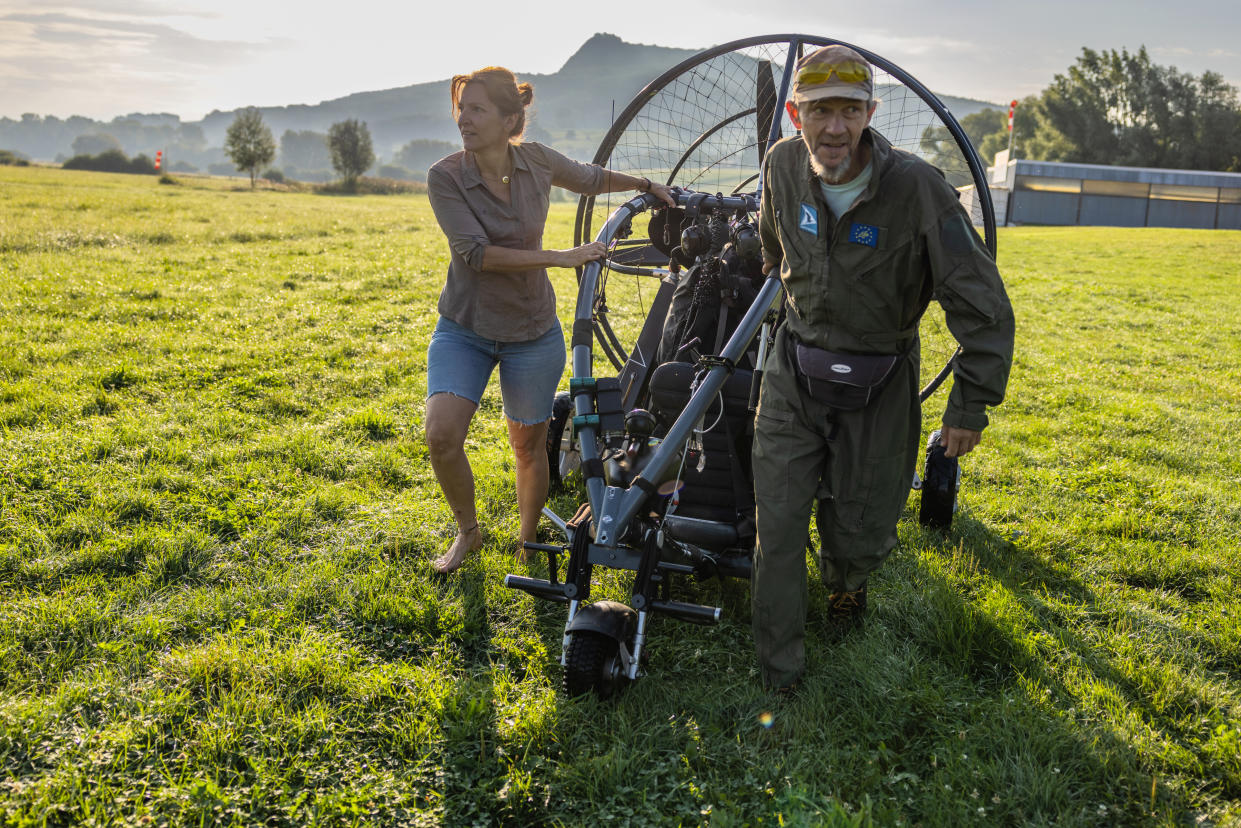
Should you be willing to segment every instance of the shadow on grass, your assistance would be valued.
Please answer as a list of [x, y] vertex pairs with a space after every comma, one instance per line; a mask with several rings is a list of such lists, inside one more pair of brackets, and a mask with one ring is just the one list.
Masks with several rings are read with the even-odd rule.
[[443, 697], [439, 724], [441, 735], [432, 751], [437, 771], [428, 799], [440, 801], [443, 825], [511, 824], [538, 825], [546, 823], [546, 798], [536, 799], [529, 787], [531, 776], [514, 749], [513, 734], [502, 732], [500, 719], [509, 702], [513, 687], [497, 685], [497, 679], [521, 681], [496, 652], [495, 642], [504, 632], [492, 621], [505, 610], [489, 604], [489, 573], [485, 567], [470, 564], [446, 577], [435, 577], [435, 589], [440, 602], [461, 604], [461, 627], [446, 632], [447, 651], [454, 666], [443, 674], [452, 680]]
[[[909, 618], [887, 620], [933, 653], [946, 666], [960, 670], [980, 687], [1003, 693], [1020, 688], [1030, 715], [1017, 718], [1045, 729], [1028, 735], [1043, 743], [1075, 746], [1063, 775], [1066, 787], [1087, 779], [1109, 796], [1099, 813], [1082, 815], [1139, 821], [1188, 818], [1189, 807], [1184, 788], [1164, 784], [1192, 770], [1200, 784], [1231, 800], [1241, 794], [1241, 775], [1212, 759], [1202, 747], [1211, 725], [1227, 721], [1219, 702], [1185, 681], [1171, 687], [1159, 670], [1176, 667], [1158, 662], [1160, 656], [1129, 640], [1141, 637], [1124, 607], [1106, 601], [1070, 566], [1052, 562], [999, 536], [967, 515], [959, 515], [952, 533], [913, 565], [925, 606], [924, 630], [913, 629]], [[1071, 802], [1060, 793], [1048, 791], [1058, 808], [1048, 813], [1064, 815]], [[1108, 645], [1117, 640], [1126, 653]], [[929, 564], [927, 555], [943, 556]]]
[[[559, 698], [563, 725], [556, 737], [564, 749], [548, 783], [576, 805], [572, 818], [592, 819], [610, 809], [635, 807], [621, 792], [647, 779], [645, 806], [688, 819], [727, 806], [742, 824], [775, 813], [812, 822], [845, 809], [887, 825], [899, 820], [937, 824], [1048, 822], [1093, 825], [1193, 820], [1184, 779], [1188, 769], [1217, 796], [1236, 797], [1236, 776], [1202, 749], [1197, 716], [1172, 717], [1155, 701], [1141, 674], [1126, 670], [1125, 655], [1092, 640], [1074, 619], [1111, 629], [1115, 616], [1077, 572], [1053, 567], [963, 514], [951, 535], [918, 534], [881, 569], [872, 585], [872, 611], [865, 628], [842, 638], [829, 632], [824, 621], [825, 588], [811, 577], [807, 648], [810, 665], [800, 693], [792, 699], [774, 699], [760, 689], [748, 625], [748, 588], [739, 581], [686, 584], [686, 599], [725, 606], [726, 622], [710, 629], [663, 620], [650, 627], [648, 676], [613, 702]], [[562, 607], [540, 615], [541, 636], [558, 653]], [[1218, 709], [1218, 702], [1187, 686], [1177, 704], [1184, 709]]]

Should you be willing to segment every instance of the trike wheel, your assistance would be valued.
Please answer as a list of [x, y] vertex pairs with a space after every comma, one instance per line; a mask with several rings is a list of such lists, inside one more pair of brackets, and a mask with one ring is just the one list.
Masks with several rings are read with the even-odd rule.
[[619, 655], [619, 643], [614, 639], [598, 632], [586, 630], [572, 632], [566, 655], [564, 674], [564, 688], [567, 695], [574, 697], [594, 691], [599, 698], [608, 698], [617, 691], [623, 679], [623, 675]]
[[558, 392], [554, 400], [552, 417], [549, 422], [546, 446], [549, 469], [549, 489], [553, 490], [563, 483], [564, 479], [580, 467], [580, 454], [572, 447], [570, 441], [567, 446], [565, 437], [571, 434], [571, 422], [573, 411], [572, 399], [568, 392]]
[[939, 444], [940, 431], [934, 431], [928, 441], [924, 478], [921, 486], [919, 516], [920, 525], [932, 528], [949, 529], [955, 512], [960, 473], [959, 461], [956, 457], [946, 457], [944, 447]]

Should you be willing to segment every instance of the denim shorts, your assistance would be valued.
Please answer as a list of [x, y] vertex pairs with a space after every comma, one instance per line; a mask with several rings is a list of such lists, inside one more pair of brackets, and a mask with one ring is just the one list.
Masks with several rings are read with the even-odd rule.
[[525, 425], [541, 424], [551, 417], [554, 397], [566, 364], [566, 347], [559, 321], [538, 339], [516, 342], [502, 342], [485, 338], [441, 316], [432, 335], [428, 350], [427, 398], [439, 393], [450, 393], [479, 404], [494, 367], [499, 363], [499, 377], [504, 413], [510, 419]]

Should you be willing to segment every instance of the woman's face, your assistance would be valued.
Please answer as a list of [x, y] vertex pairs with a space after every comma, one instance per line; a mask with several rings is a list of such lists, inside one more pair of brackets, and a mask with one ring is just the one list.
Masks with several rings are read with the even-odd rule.
[[516, 123], [516, 115], [503, 116], [487, 95], [484, 86], [480, 83], [474, 82], [466, 85], [462, 91], [458, 102], [459, 110], [457, 122], [465, 150], [478, 151], [507, 145], [511, 131]]

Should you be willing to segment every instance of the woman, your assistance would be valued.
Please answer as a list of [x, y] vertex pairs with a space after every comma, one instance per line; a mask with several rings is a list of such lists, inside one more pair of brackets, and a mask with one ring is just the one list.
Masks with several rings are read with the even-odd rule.
[[448, 573], [462, 566], [468, 554], [483, 545], [475, 506], [474, 479], [464, 448], [468, 428], [492, 371], [497, 364], [510, 444], [516, 458], [516, 481], [521, 543], [534, 540], [548, 485], [546, 436], [554, 395], [565, 365], [565, 342], [555, 311], [555, 296], [545, 268], [574, 267], [605, 256], [603, 243], [593, 242], [567, 250], [543, 249], [542, 237], [552, 185], [588, 195], [633, 189], [654, 194], [672, 207], [676, 203], [667, 186], [572, 160], [539, 143], [520, 143], [533, 90], [506, 69], [493, 67], [452, 78], [451, 100], [464, 149], [437, 162], [427, 173], [430, 203], [451, 248], [451, 264], [438, 306], [440, 317], [429, 347], [425, 432], [434, 472], [454, 515], [458, 533], [448, 550], [432, 564], [437, 572]]

